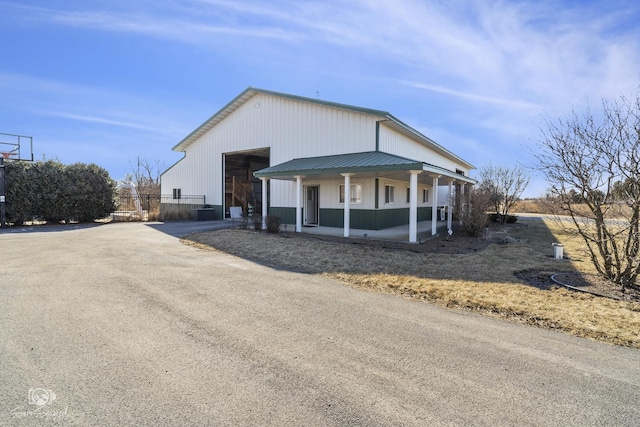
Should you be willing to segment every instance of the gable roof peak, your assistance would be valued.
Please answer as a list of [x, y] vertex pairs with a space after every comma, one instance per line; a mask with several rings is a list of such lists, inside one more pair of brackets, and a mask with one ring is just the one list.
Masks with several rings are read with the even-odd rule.
[[388, 112], [380, 110], [371, 109], [317, 99], [268, 90], [249, 86], [242, 92], [213, 115], [181, 141], [173, 147], [173, 151], [185, 151], [187, 147], [247, 102], [257, 94], [261, 94], [283, 98], [301, 102], [310, 103], [340, 109], [378, 116], [384, 119], [390, 116]]

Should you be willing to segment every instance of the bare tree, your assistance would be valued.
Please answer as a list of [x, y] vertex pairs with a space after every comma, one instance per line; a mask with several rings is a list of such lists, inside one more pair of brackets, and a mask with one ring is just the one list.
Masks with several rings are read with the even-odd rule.
[[[164, 165], [158, 160], [151, 162], [138, 156], [132, 165], [132, 173], [126, 175], [124, 181], [131, 186], [120, 189], [120, 198], [121, 210], [130, 210], [134, 207], [141, 212], [143, 218], [146, 210], [146, 218], [150, 220], [160, 219], [161, 189], [160, 177]], [[131, 187], [136, 191], [132, 191]]]
[[529, 183], [530, 179], [520, 166], [507, 167], [497, 167], [490, 165], [480, 169], [480, 186], [485, 191], [489, 193], [491, 202], [502, 223], [506, 222], [509, 213], [524, 191]]
[[593, 265], [602, 276], [620, 285], [623, 292], [627, 286], [635, 284], [640, 270], [640, 235], [639, 230], [640, 208], [640, 93], [633, 102], [622, 96], [615, 102], [602, 101], [602, 110], [594, 115], [589, 108], [582, 115], [573, 111], [567, 119], [546, 120], [540, 141], [541, 153], [537, 155], [539, 168], [546, 176], [550, 186], [551, 200], [555, 203], [558, 211], [570, 217], [574, 228], [585, 243]]
[[132, 174], [128, 174], [125, 180], [135, 187], [136, 191], [139, 195], [146, 194], [160, 194], [160, 178], [162, 166], [159, 160], [155, 160], [152, 164], [148, 159], [143, 159], [138, 156], [132, 166]]

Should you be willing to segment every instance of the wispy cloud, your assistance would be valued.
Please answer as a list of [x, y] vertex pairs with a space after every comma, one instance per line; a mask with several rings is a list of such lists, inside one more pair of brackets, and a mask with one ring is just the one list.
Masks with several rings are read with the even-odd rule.
[[[49, 10], [41, 17], [57, 24], [119, 32], [127, 32], [197, 44], [221, 44], [235, 37], [280, 41], [290, 43], [312, 42], [347, 47], [367, 55], [376, 55], [380, 61], [400, 59], [401, 72], [412, 75], [411, 81], [422, 75], [423, 88], [471, 100], [524, 106], [583, 96], [588, 91], [612, 92], [614, 84], [619, 89], [635, 85], [640, 77], [632, 57], [638, 60], [638, 28], [616, 28], [615, 23], [629, 16], [640, 16], [639, 6], [612, 3], [589, 9], [557, 3], [473, 1], [450, 4], [418, 2], [408, 0], [307, 3], [284, 1], [271, 2], [212, 0], [196, 0], [160, 5], [152, 3], [120, 12], [100, 10]], [[516, 104], [508, 101], [515, 92], [528, 99]], [[472, 95], [490, 92], [496, 96]]]
[[522, 102], [517, 100], [507, 99], [503, 99], [455, 90], [443, 87], [416, 82], [402, 81], [397, 82], [409, 86], [434, 92], [449, 95], [471, 101], [475, 102], [500, 105], [500, 106], [513, 107], [530, 110], [532, 109], [538, 110], [542, 107], [538, 104], [527, 102]]
[[[80, 122], [98, 124], [173, 136], [178, 139], [190, 130], [172, 124], [172, 118], [161, 116], [161, 109], [154, 105], [156, 101], [116, 92], [112, 89], [34, 77], [29, 75], [0, 73], [0, 87], [5, 95], [5, 101], [9, 102], [13, 107], [37, 115], [62, 118]], [[154, 111], [148, 115], [141, 114], [140, 111]]]
[[138, 122], [130, 122], [112, 119], [105, 117], [101, 117], [83, 114], [78, 114], [59, 111], [50, 111], [42, 110], [36, 112], [44, 115], [58, 117], [77, 121], [107, 125], [148, 131], [161, 132], [164, 130], [160, 127], [154, 127], [142, 124]]
[[[638, 69], [640, 28], [632, 24], [640, 17], [640, 5], [615, 1], [591, 4], [589, 8], [560, 2], [542, 3], [531, 1], [467, 1], [450, 3], [397, 0], [393, 2], [378, 0], [331, 1], [316, 3], [289, 1], [190, 0], [192, 1], [117, 3], [118, 7], [109, 9], [88, 5], [40, 8], [26, 7], [29, 12], [48, 23], [111, 32], [130, 33], [200, 45], [238, 45], [239, 40], [252, 39], [292, 44], [313, 43], [316, 50], [323, 44], [347, 48], [359, 55], [394, 65], [405, 81], [412, 81], [426, 89], [477, 102], [481, 101], [508, 106], [518, 105], [553, 104], [583, 97], [588, 93], [609, 94], [635, 87], [640, 77]], [[259, 43], [244, 43], [243, 50], [262, 49]], [[510, 99], [522, 99], [514, 104]]]
[[160, 38], [170, 39], [197, 44], [210, 43], [212, 39], [202, 39], [203, 36], [209, 36], [230, 35], [274, 39], [288, 39], [292, 36], [279, 28], [261, 28], [257, 27], [247, 28], [201, 23], [178, 18], [174, 19], [158, 18], [140, 14], [136, 15], [105, 13], [107, 12], [62, 12], [55, 14], [52, 18], [55, 22], [74, 26], [118, 32], [127, 32], [138, 33]]
[[[83, 4], [79, 9], [72, 10], [61, 8], [42, 8], [14, 5], [31, 13], [31, 18], [50, 24], [121, 33], [135, 33], [151, 37], [174, 40], [198, 45], [221, 42], [220, 35], [268, 39], [293, 40], [305, 39], [306, 34], [290, 29], [285, 29], [280, 26], [261, 23], [239, 22], [235, 19], [224, 19], [230, 12], [243, 10], [238, 6], [228, 2], [204, 2], [217, 7], [215, 11], [203, 9], [203, 2], [196, 0], [192, 2], [159, 4], [156, 2], [148, 3], [146, 8], [144, 2], [136, 3], [136, 7], [120, 11], [112, 9], [94, 9]], [[266, 8], [258, 9], [252, 8], [252, 15], [270, 15], [281, 21], [286, 17]]]

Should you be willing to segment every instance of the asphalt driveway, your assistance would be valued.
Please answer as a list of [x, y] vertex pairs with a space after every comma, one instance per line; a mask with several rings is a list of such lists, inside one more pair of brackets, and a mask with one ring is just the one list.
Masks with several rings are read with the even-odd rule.
[[358, 291], [322, 278], [271, 269], [229, 255], [182, 245], [176, 237], [185, 230], [162, 231], [161, 224], [122, 223], [54, 232], [0, 232], [0, 425], [79, 425], [237, 426], [530, 425], [534, 426], [640, 425], [640, 351], [603, 344], [558, 333], [448, 310], [396, 297]]

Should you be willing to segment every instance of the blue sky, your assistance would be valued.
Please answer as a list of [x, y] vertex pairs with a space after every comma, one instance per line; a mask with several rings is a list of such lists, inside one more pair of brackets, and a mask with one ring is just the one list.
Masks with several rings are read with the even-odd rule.
[[[0, 1], [0, 132], [33, 136], [35, 159], [56, 158], [65, 163], [95, 163], [107, 169], [115, 180], [131, 172], [137, 156], [168, 167], [182, 156], [170, 149], [216, 111], [249, 86], [342, 103], [387, 111], [480, 168], [491, 163], [496, 166], [530, 165], [545, 115], [554, 117], [599, 104], [600, 99], [636, 94], [640, 83], [640, 4], [636, 1], [481, 1], [367, 1], [135, 0]], [[543, 195], [545, 182], [535, 176], [525, 196]]]

